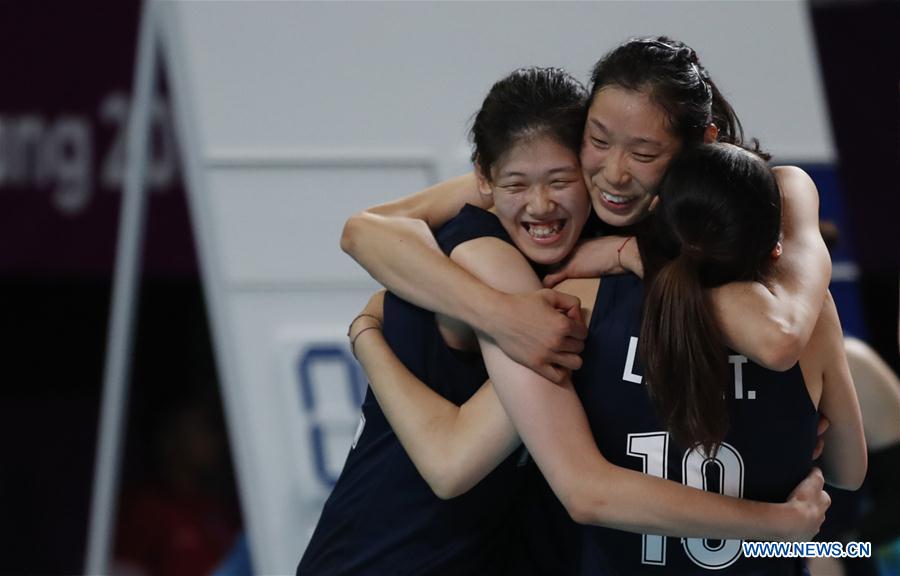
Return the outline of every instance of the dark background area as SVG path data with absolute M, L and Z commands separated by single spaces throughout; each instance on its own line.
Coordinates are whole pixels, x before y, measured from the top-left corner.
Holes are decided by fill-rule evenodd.
M 0 348 L 3 352 L 3 383 L 0 401 L 0 551 L 0 574 L 80 574 L 84 565 L 119 213 L 121 204 L 121 150 L 132 82 L 140 1 L 134 0 L 91 3 L 41 2 L 0 2 L 0 173 Z M 170 115 L 166 106 L 164 75 L 153 123 L 151 157 L 159 176 L 148 185 L 150 194 L 139 298 L 136 304 L 134 349 L 119 502 L 116 555 L 152 573 L 207 573 L 232 543 L 241 521 L 207 319 L 183 186 L 178 173 Z M 198 532 L 194 554 L 177 551 L 175 560 L 165 557 L 165 534 Z M 173 437 L 178 445 L 203 456 L 203 465 L 184 470 L 184 452 L 172 454 Z M 194 483 L 204 494 L 203 507 L 191 506 L 182 495 Z M 167 514 L 148 514 L 148 497 Z M 183 426 L 184 413 L 203 426 Z M 170 563 L 148 565 L 154 556 Z
M 869 342 L 896 372 L 900 372 L 900 358 L 898 348 L 898 297 L 900 273 L 900 32 L 900 2 L 863 0 L 853 2 L 816 0 L 809 5 L 835 144 L 839 160 L 838 172 L 842 188 L 846 223 L 844 235 L 852 238 L 860 271 L 859 287 L 866 326 L 869 332 Z

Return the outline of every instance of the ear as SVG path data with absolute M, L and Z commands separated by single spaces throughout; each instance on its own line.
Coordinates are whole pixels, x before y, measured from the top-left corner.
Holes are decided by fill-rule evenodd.
M 707 144 L 716 142 L 719 130 L 717 126 L 713 123 L 710 123 L 706 128 L 704 132 L 703 142 Z
M 476 160 L 475 167 L 475 173 L 479 194 L 486 196 L 492 196 L 492 189 L 487 177 L 482 169 L 481 165 Z
M 653 198 L 650 203 L 648 211 L 651 212 L 655 211 L 658 206 L 660 200 L 658 194 L 655 194 Z
M 778 259 L 781 255 L 783 251 L 782 241 L 778 241 L 773 249 L 772 248 L 771 257 L 774 259 Z

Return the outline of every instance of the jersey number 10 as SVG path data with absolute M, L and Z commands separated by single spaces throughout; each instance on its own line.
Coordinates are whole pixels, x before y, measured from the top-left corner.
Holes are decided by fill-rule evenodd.
M 709 458 L 700 447 L 685 451 L 682 461 L 682 481 L 685 485 L 708 491 L 708 474 L 711 466 L 716 467 L 719 479 L 718 490 L 721 494 L 740 498 L 743 494 L 744 474 L 744 463 L 738 451 L 732 446 L 723 442 L 713 458 Z M 700 567 L 713 570 L 724 568 L 734 563 L 741 555 L 742 545 L 740 540 L 716 540 L 696 538 L 683 538 L 682 542 L 686 555 Z M 667 479 L 669 434 L 665 432 L 628 434 L 627 454 L 642 459 L 643 473 Z M 642 544 L 642 564 L 666 565 L 666 536 L 644 534 Z

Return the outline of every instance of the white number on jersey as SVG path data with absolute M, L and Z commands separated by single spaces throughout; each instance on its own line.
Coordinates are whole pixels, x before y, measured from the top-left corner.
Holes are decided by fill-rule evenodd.
M 744 463 L 738 451 L 731 445 L 723 442 L 712 459 L 699 447 L 685 451 L 682 461 L 682 480 L 685 485 L 704 490 L 710 490 L 707 482 L 709 467 L 716 467 L 719 479 L 718 492 L 727 496 L 742 497 L 744 480 Z M 662 478 L 667 478 L 667 466 L 669 433 L 665 432 L 629 434 L 627 440 L 627 454 L 642 459 L 643 473 Z M 687 556 L 698 566 L 711 570 L 722 569 L 734 563 L 741 556 L 741 540 L 717 540 L 718 546 L 712 546 L 710 539 L 686 538 L 682 542 Z M 665 536 L 644 534 L 642 538 L 642 564 L 666 565 L 666 540 Z

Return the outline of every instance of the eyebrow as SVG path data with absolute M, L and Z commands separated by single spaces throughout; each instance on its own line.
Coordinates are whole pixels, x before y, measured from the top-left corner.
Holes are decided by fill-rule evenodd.
M 572 173 L 570 172 L 579 173 L 579 168 L 575 166 L 566 166 L 564 167 L 559 167 L 549 170 L 548 173 L 552 175 L 560 173 Z
M 663 144 L 659 141 L 647 138 L 636 137 L 628 140 L 628 144 L 633 144 L 640 145 L 645 144 L 662 148 Z M 589 118 L 589 122 L 606 133 L 610 133 L 609 129 L 601 122 L 593 118 Z
M 560 167 L 553 168 L 545 172 L 549 175 L 554 175 L 560 173 L 579 173 L 579 168 L 575 166 L 562 166 Z M 511 177 L 528 177 L 527 173 L 515 171 L 503 172 L 497 175 L 497 179 Z

